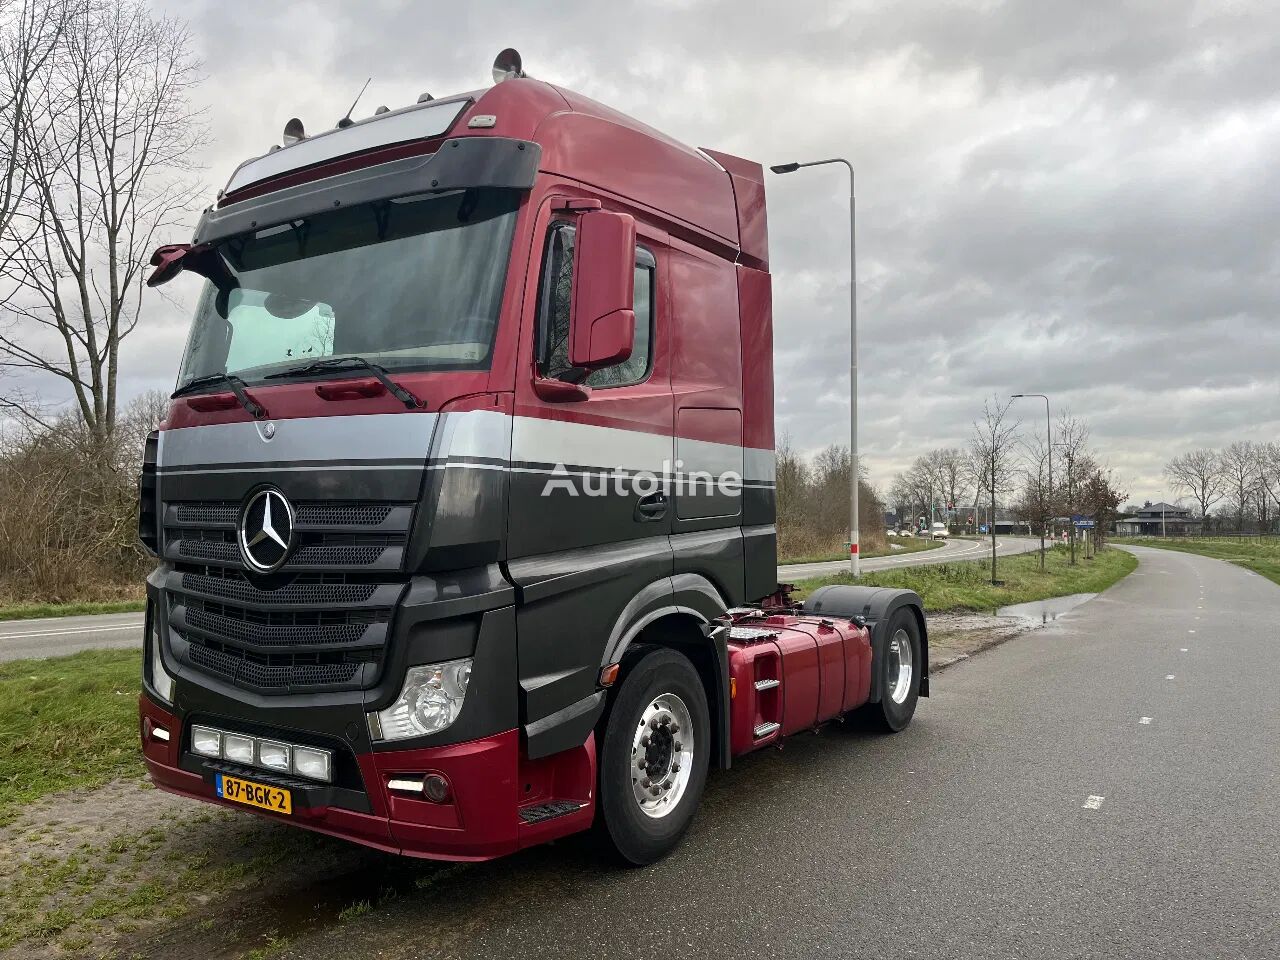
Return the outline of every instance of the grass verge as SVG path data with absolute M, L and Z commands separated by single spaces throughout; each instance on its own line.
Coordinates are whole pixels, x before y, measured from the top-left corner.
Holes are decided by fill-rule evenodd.
M 1191 538 L 1181 539 L 1145 538 L 1129 538 L 1117 539 L 1112 542 L 1192 553 L 1226 561 L 1247 568 L 1280 585 L 1280 537 L 1251 538 L 1247 537 L 1233 538 Z
M 20 660 L 0 664 L 0 825 L 9 822 L 23 805 L 57 790 L 96 787 L 120 776 L 142 773 L 137 730 L 137 699 L 141 684 L 141 653 L 137 651 L 87 651 L 66 657 L 44 660 Z
M 866 574 L 857 581 L 860 585 L 905 588 L 918 592 L 929 612 L 970 611 L 989 612 L 1004 606 L 1078 593 L 1098 592 L 1112 585 L 1137 567 L 1137 559 L 1123 550 L 1105 549 L 1093 559 L 1085 560 L 1078 553 L 1076 566 L 1070 565 L 1068 548 L 1059 546 L 1046 553 L 1046 569 L 1041 572 L 1038 552 L 998 558 L 997 575 L 1004 585 L 994 586 L 990 581 L 990 561 L 971 561 L 911 567 Z M 801 597 L 823 585 L 854 582 L 847 574 L 800 581 L 798 586 Z
M 5 621 L 116 613 L 137 612 L 145 610 L 145 600 L 126 600 L 121 601 L 42 604 L 26 604 L 7 606 L 0 605 L 0 621 Z
M 894 556 L 934 549 L 943 546 L 945 541 L 920 538 L 904 538 L 891 540 L 885 547 L 865 550 L 860 554 L 864 560 L 887 556 Z M 849 555 L 840 549 L 822 554 L 791 556 L 780 556 L 778 562 L 782 565 L 847 560 Z M 900 549 L 893 549 L 895 545 Z

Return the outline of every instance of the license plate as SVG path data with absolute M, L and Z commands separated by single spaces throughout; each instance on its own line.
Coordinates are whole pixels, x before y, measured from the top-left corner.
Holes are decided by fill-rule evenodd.
M 222 798 L 274 812 L 288 814 L 292 812 L 291 794 L 289 790 L 264 785 L 234 777 L 218 774 L 216 782 L 217 795 Z

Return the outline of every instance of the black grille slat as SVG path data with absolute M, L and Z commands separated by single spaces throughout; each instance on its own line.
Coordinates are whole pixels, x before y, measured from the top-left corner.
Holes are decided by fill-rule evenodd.
M 265 590 L 253 585 L 241 571 L 212 567 L 202 572 L 185 572 L 180 576 L 183 590 L 223 599 L 250 603 L 279 605 L 338 606 L 367 603 L 372 597 L 380 584 L 365 582 L 349 582 L 343 574 L 300 574 L 289 584 L 274 590 Z
M 176 519 L 181 523 L 216 525 L 231 525 L 236 523 L 239 516 L 239 505 L 231 502 L 205 502 L 203 503 L 181 503 L 176 505 Z
M 396 505 L 385 503 L 348 503 L 302 502 L 295 505 L 295 521 L 301 527 L 362 527 L 375 528 L 385 523 L 394 511 Z M 170 503 L 173 519 L 179 524 L 197 526 L 233 526 L 238 522 L 242 504 L 234 501 L 201 501 Z
M 332 567 L 367 567 L 379 562 L 387 549 L 402 549 L 407 539 L 403 534 L 298 533 L 295 537 L 297 544 L 290 554 L 284 569 Z M 179 558 L 210 561 L 240 565 L 242 561 L 234 532 L 221 530 L 169 528 L 167 532 L 170 542 L 176 542 L 176 551 Z
M 343 660 L 323 662 L 313 657 L 301 657 L 289 654 L 252 658 L 244 652 L 191 643 L 189 654 L 193 663 L 211 672 L 232 680 L 263 689 L 278 688 L 328 686 L 351 683 L 362 666 L 362 662 Z M 193 638 L 183 637 L 190 642 Z
M 261 624 L 241 619 L 237 619 L 188 607 L 185 611 L 185 622 L 191 628 L 237 641 L 263 647 L 334 645 L 355 643 L 365 636 L 368 625 L 359 623 L 328 625 L 315 624 L 308 625 Z
M 181 539 L 178 545 L 178 552 L 180 556 L 191 559 L 233 562 L 240 560 L 237 544 L 231 542 L 201 539 Z
M 367 544 L 336 544 L 323 543 L 301 546 L 292 553 L 287 564 L 291 566 L 367 566 L 376 562 L 390 543 L 381 545 Z
M 302 504 L 297 509 L 296 513 L 298 525 L 335 526 L 377 526 L 385 521 L 392 511 L 391 505 L 385 504 Z

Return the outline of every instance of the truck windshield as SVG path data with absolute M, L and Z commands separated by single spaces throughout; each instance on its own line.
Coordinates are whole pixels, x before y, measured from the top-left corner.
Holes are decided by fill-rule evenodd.
M 494 340 L 520 191 L 480 189 L 393 199 L 334 211 L 223 241 L 215 247 L 218 256 L 197 306 L 178 383 L 179 389 L 197 378 L 228 372 L 250 382 L 309 360 L 355 355 L 391 370 L 487 370 Z

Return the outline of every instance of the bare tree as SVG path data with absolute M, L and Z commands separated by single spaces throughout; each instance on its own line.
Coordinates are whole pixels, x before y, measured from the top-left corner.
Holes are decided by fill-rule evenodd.
M 1246 514 L 1251 493 L 1257 484 L 1258 476 L 1258 454 L 1254 444 L 1247 441 L 1237 441 L 1226 447 L 1220 455 L 1220 463 L 1225 486 L 1236 514 L 1237 532 L 1243 532 Z
M 1226 485 L 1220 458 L 1214 450 L 1205 448 L 1188 452 L 1172 459 L 1164 468 L 1164 474 L 1175 488 L 1186 491 L 1198 504 L 1202 519 L 1207 519 L 1210 510 L 1226 494 Z
M 33 88 L 62 37 L 71 5 L 65 2 L 25 0 L 0 2 L 0 138 L 0 237 L 5 232 L 20 198 L 24 196 L 29 185 L 28 172 L 21 160 L 21 137 L 30 116 Z
M 1015 475 L 1015 447 L 1020 421 L 1010 421 L 1008 413 L 1012 401 L 993 397 L 985 403 L 982 418 L 974 422 L 970 447 L 973 458 L 981 464 L 985 485 L 990 494 L 991 516 L 991 579 L 993 584 L 997 582 L 997 563 L 995 525 L 996 496 L 1011 489 Z
M 1278 514 L 1280 511 L 1280 442 L 1270 442 L 1257 445 L 1256 454 L 1259 477 L 1259 485 L 1265 497 L 1269 497 L 1276 505 Z
M 67 7 L 65 26 L 28 86 L 27 103 L 14 131 L 16 175 L 23 184 L 0 240 L 0 368 L 55 378 L 71 391 L 78 415 L 91 435 L 104 442 L 116 428 L 119 347 L 138 323 L 144 269 L 157 230 L 176 225 L 196 195 L 189 158 L 205 137 L 201 119 L 188 105 L 188 94 L 199 76 L 186 28 L 177 21 L 155 18 L 141 0 Z M 27 403 L 11 394 L 6 399 L 13 409 L 30 414 Z
M 1074 516 L 1078 507 L 1080 490 L 1084 479 L 1097 467 L 1087 453 L 1089 433 L 1087 423 L 1065 411 L 1059 418 L 1054 433 L 1054 446 L 1060 450 L 1060 461 L 1065 463 L 1066 469 L 1061 473 L 1062 481 L 1058 491 L 1059 501 L 1064 506 L 1064 512 L 1070 519 Z M 1069 528 L 1070 562 L 1073 566 L 1076 561 L 1076 528 L 1072 519 Z
M 964 454 L 960 449 L 952 447 L 933 450 L 927 456 L 930 471 L 947 510 L 956 510 L 958 504 L 967 491 L 967 482 L 965 458 Z

